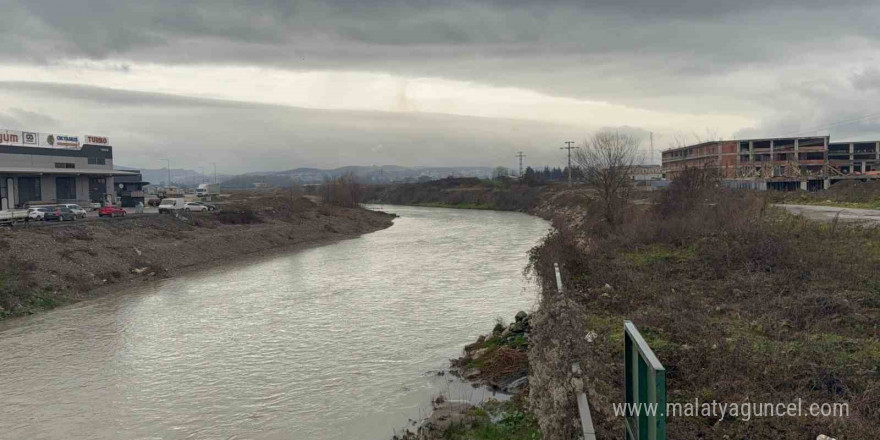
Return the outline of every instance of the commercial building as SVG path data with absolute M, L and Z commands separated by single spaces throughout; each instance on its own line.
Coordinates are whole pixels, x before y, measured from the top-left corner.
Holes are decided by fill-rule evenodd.
M 795 137 L 714 141 L 663 151 L 662 156 L 663 173 L 667 179 L 674 179 L 687 168 L 709 168 L 718 172 L 726 186 L 744 188 L 790 190 L 794 189 L 815 190 L 829 187 L 835 181 L 851 179 L 880 179 L 880 141 L 831 142 L 829 136 L 817 137 Z
M 145 196 L 144 187 L 150 184 L 143 180 L 142 174 L 138 171 L 132 170 L 127 170 L 133 174 L 124 176 L 118 175 L 114 177 L 114 185 L 117 199 L 122 207 L 136 207 L 139 203 L 145 205 Z
M 7 130 L 0 130 L 0 209 L 24 208 L 31 205 L 59 203 L 75 203 L 86 205 L 93 202 L 106 203 L 115 203 L 114 177 L 133 174 L 129 172 L 114 170 L 112 148 L 107 137 L 95 136 L 79 136 Z

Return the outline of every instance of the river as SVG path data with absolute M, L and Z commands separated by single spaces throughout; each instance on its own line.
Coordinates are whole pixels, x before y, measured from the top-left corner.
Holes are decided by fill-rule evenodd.
M 538 289 L 522 275 L 528 251 L 549 230 L 548 222 L 519 213 L 389 206 L 375 207 L 401 215 L 390 228 L 353 239 L 261 257 L 138 286 L 127 291 L 24 318 L 0 322 L 0 439 L 388 439 L 394 431 L 429 410 L 429 398 L 442 391 L 456 398 L 480 399 L 487 391 L 472 389 L 435 373 L 461 352 L 462 346 L 491 329 L 497 316 L 510 320 L 517 311 L 535 308 Z

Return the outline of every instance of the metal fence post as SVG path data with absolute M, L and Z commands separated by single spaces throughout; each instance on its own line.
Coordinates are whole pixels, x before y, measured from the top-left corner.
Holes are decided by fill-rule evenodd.
M 665 369 L 633 323 L 627 319 L 624 323 L 625 331 L 625 406 L 627 413 L 625 417 L 625 440 L 666 440 L 666 398 Z

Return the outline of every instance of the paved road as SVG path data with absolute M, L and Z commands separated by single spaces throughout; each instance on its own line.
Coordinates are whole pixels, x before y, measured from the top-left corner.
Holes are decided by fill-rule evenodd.
M 828 206 L 806 205 L 781 205 L 775 205 L 782 208 L 794 214 L 802 215 L 808 219 L 820 221 L 832 221 L 839 215 L 839 221 L 858 222 L 864 222 L 880 224 L 880 210 L 847 208 Z

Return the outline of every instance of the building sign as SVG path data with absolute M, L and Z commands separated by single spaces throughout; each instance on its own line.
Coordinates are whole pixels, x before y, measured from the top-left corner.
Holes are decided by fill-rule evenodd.
M 79 149 L 84 145 L 89 144 L 103 146 L 109 146 L 109 138 L 102 136 L 97 136 L 89 135 L 81 136 L 50 133 L 42 133 L 0 129 L 0 145 L 32 147 L 64 149 Z
M 34 132 L 22 132 L 22 143 L 26 145 L 36 146 L 39 145 L 39 134 Z
M 78 149 L 80 146 L 79 136 L 75 136 L 58 134 L 46 134 L 40 133 L 40 146 L 46 148 Z
M 17 131 L 5 130 L 0 130 L 0 145 L 17 145 L 21 144 L 22 132 Z
M 83 144 L 100 145 L 109 146 L 109 138 L 101 136 L 97 136 L 85 135 L 84 137 Z

